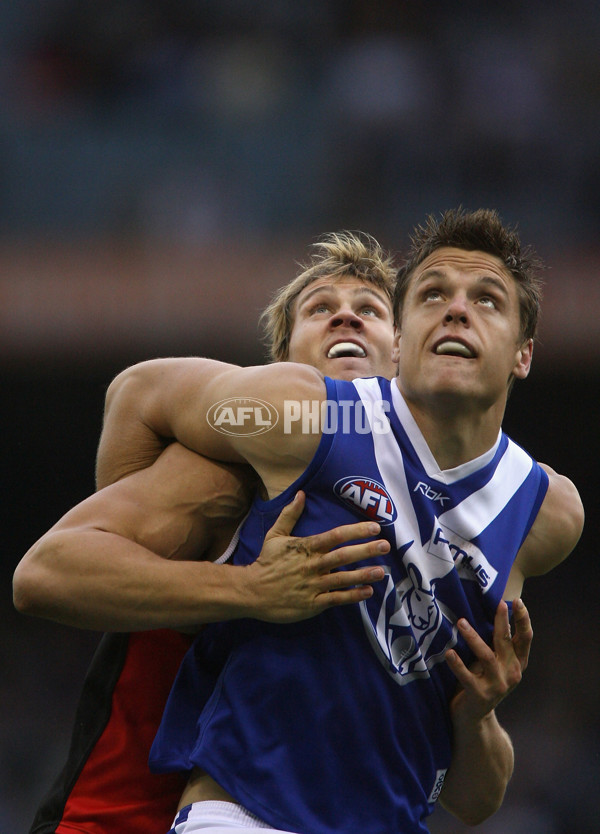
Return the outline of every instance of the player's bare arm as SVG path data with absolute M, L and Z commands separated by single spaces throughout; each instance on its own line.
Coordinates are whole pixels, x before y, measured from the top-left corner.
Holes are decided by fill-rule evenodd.
M 446 660 L 458 680 L 458 691 L 451 703 L 451 715 L 454 729 L 452 764 L 446 776 L 440 799 L 445 808 L 467 823 L 474 825 L 484 820 L 500 807 L 514 767 L 514 752 L 510 738 L 497 719 L 495 708 L 518 685 L 527 666 L 533 635 L 529 614 L 521 599 L 514 599 L 513 604 L 514 635 L 511 628 L 507 604 L 502 600 L 496 613 L 492 646 L 488 646 L 473 628 L 464 620 L 459 621 L 458 628 L 477 659 L 467 668 L 455 651 L 447 651 Z M 465 793 L 465 778 L 471 788 Z
M 516 558 L 506 586 L 505 599 L 511 599 L 520 596 L 524 582 L 529 577 L 544 575 L 562 562 L 573 551 L 582 533 L 584 522 L 584 509 L 578 491 L 570 479 L 557 473 L 547 465 L 540 464 L 549 476 L 548 490 L 536 519 Z
M 514 757 L 511 740 L 496 720 L 495 707 L 518 685 L 527 666 L 533 635 L 529 614 L 521 599 L 515 598 L 513 602 L 514 635 L 511 631 L 506 602 L 501 603 L 496 614 L 492 646 L 487 646 L 466 621 L 459 621 L 458 626 L 477 659 L 468 669 L 454 651 L 448 651 L 446 659 L 461 685 L 451 704 L 454 738 L 452 766 L 448 772 L 440 799 L 446 808 L 469 824 L 478 824 L 500 806 L 513 769 Z M 538 516 L 516 559 L 505 590 L 506 598 L 520 593 L 527 577 L 546 573 L 566 558 L 576 545 L 583 529 L 584 513 L 580 498 L 571 480 L 542 465 L 549 476 L 549 487 Z M 470 796 L 465 805 L 464 774 L 469 774 Z
M 440 799 L 447 809 L 471 825 L 479 823 L 500 806 L 513 769 L 514 755 L 510 739 L 497 720 L 495 708 L 519 683 L 527 666 L 533 635 L 529 614 L 519 595 L 527 577 L 546 573 L 566 558 L 576 545 L 582 532 L 584 517 L 582 504 L 576 489 L 569 479 L 542 465 L 549 476 L 549 487 L 538 516 L 516 559 L 505 590 L 505 599 L 513 598 L 513 615 L 514 635 L 511 631 L 506 602 L 500 604 L 495 618 L 492 647 L 487 645 L 466 621 L 459 621 L 458 626 L 477 659 L 468 669 L 454 651 L 448 651 L 446 660 L 459 681 L 459 690 L 450 705 L 454 731 L 454 744 L 452 762 Z M 466 802 L 464 788 L 466 774 L 472 789 Z
M 338 572 L 334 569 L 389 550 L 386 541 L 370 541 L 346 547 L 347 541 L 371 538 L 378 533 L 368 521 L 301 540 L 290 535 L 304 505 L 301 494 L 283 511 L 255 563 L 247 567 L 213 564 L 226 548 L 249 505 L 254 486 L 240 466 L 211 462 L 175 443 L 167 448 L 153 465 L 107 486 L 72 509 L 28 551 L 15 571 L 14 598 L 19 611 L 77 627 L 102 630 L 133 631 L 167 627 L 194 632 L 201 623 L 244 616 L 284 623 L 312 616 L 331 606 L 359 601 L 373 594 L 369 583 L 383 578 L 382 568 L 365 568 Z
M 221 555 L 247 511 L 256 483 L 245 466 L 209 461 L 177 444 L 171 444 L 152 466 L 124 478 L 92 495 L 72 509 L 31 548 L 18 566 L 14 579 L 15 601 L 19 610 L 81 627 L 109 630 L 133 630 L 166 626 L 179 627 L 192 624 L 207 586 L 200 585 L 208 568 L 184 563 L 190 560 L 212 560 Z
M 117 458 L 111 451 L 117 444 L 121 447 L 123 443 L 118 423 L 112 420 L 111 413 L 115 409 L 122 419 L 127 418 L 127 442 L 137 449 L 156 449 L 157 438 L 176 439 L 192 450 L 219 460 L 238 462 L 248 461 L 258 471 L 270 496 L 278 494 L 300 475 L 316 450 L 319 438 L 317 434 L 296 432 L 292 444 L 282 419 L 269 433 L 251 436 L 224 435 L 214 430 L 207 420 L 207 413 L 213 404 L 231 397 L 253 397 L 257 392 L 283 415 L 285 399 L 310 400 L 323 400 L 325 395 L 323 376 L 311 366 L 289 363 L 245 368 L 205 359 L 188 358 L 153 360 L 133 366 L 120 374 L 112 383 L 107 394 L 106 417 L 99 450 L 99 460 L 104 460 L 103 469 L 98 474 L 99 483 L 115 480 L 140 465 L 140 460 L 114 463 Z
M 101 489 L 129 475 L 153 464 L 169 444 L 173 442 L 172 434 L 163 435 L 144 422 L 143 415 L 152 399 L 152 387 L 161 378 L 164 359 L 144 362 L 126 369 L 115 377 L 108 388 L 105 400 L 103 424 L 96 461 L 96 487 Z M 179 363 L 187 364 L 189 359 L 169 359 L 169 365 L 173 372 Z

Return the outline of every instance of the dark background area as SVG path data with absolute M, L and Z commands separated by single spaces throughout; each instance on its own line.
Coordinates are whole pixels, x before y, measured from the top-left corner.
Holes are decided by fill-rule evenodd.
M 330 0 L 312 4 L 283 0 L 183 0 L 168 3 L 25 0 L 0 8 L 0 337 L 3 557 L 0 563 L 0 833 L 25 834 L 41 796 L 63 762 L 83 673 L 100 636 L 17 615 L 11 604 L 11 574 L 24 552 L 61 514 L 93 490 L 93 465 L 106 387 L 116 372 L 133 362 L 154 356 L 196 353 L 246 364 L 263 361 L 256 321 L 274 289 L 291 279 L 316 235 L 341 228 L 364 229 L 401 254 L 413 224 L 452 205 L 496 207 L 540 253 L 548 266 L 542 329 L 531 376 L 512 393 L 504 429 L 533 455 L 575 480 L 588 513 L 585 533 L 573 556 L 548 576 L 529 581 L 524 594 L 536 630 L 530 666 L 522 683 L 499 710 L 515 744 L 517 765 L 504 808 L 476 831 L 487 834 L 586 834 L 597 831 L 597 788 L 600 778 L 597 591 L 600 574 L 593 538 L 598 505 L 594 477 L 599 462 L 600 269 L 600 10 L 594 1 L 503 3 Z M 438 811 L 431 820 L 431 834 L 464 834 L 467 830 Z

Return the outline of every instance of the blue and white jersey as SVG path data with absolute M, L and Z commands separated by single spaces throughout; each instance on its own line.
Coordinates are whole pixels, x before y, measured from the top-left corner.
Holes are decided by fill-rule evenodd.
M 303 536 L 369 517 L 377 520 L 392 546 L 391 552 L 368 562 L 383 564 L 386 578 L 375 585 L 373 596 L 357 605 L 338 607 L 300 623 L 281 626 L 247 619 L 207 626 L 187 655 L 173 689 L 150 758 L 155 771 L 202 768 L 246 808 L 273 826 L 308 834 L 402 834 L 428 831 L 425 822 L 440 792 L 451 755 L 450 703 L 457 682 L 443 660 L 447 648 L 455 648 L 467 664 L 472 658 L 455 625 L 464 616 L 489 642 L 495 613 L 514 560 L 536 516 L 547 489 L 548 477 L 533 459 L 502 433 L 489 452 L 452 470 L 439 469 L 394 381 L 375 378 L 351 382 L 326 380 L 328 397 L 338 418 L 338 431 L 324 431 L 314 458 L 302 476 L 275 500 L 256 500 L 242 529 L 234 563 L 247 565 L 256 559 L 267 531 L 298 489 L 307 491 L 306 508 L 293 533 Z

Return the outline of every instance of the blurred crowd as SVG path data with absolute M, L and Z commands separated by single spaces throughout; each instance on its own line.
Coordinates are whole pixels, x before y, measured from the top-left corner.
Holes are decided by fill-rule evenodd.
M 454 205 L 495 207 L 540 248 L 566 245 L 594 253 L 600 220 L 600 6 L 593 0 L 475 2 L 471 0 L 318 0 L 22 0 L 0 4 L 0 245 L 50 240 L 125 239 L 205 245 L 229 239 L 256 247 L 289 237 L 304 241 L 331 229 L 360 228 L 399 248 L 408 229 L 428 213 Z M 16 415 L 3 430 L 14 462 L 6 528 L 10 551 L 2 573 L 0 661 L 0 833 L 25 834 L 36 805 L 64 757 L 79 685 L 98 636 L 16 616 L 10 605 L 10 578 L 18 557 L 58 515 L 92 489 L 93 456 L 107 374 L 91 367 L 80 381 L 60 382 L 72 394 L 36 411 L 28 378 L 5 390 Z M 598 573 L 590 544 L 586 544 L 552 581 L 541 580 L 530 602 L 536 632 L 531 671 L 502 711 L 517 747 L 517 771 L 504 809 L 478 830 L 483 834 L 588 834 L 597 831 L 597 787 L 600 776 L 597 651 L 592 634 Z M 581 482 L 593 465 L 598 448 L 593 407 L 599 369 L 587 368 L 585 378 L 540 379 L 527 419 L 517 409 L 513 434 L 536 455 Z M 439 812 L 432 820 L 431 834 L 462 834 L 467 831 Z M 539 407 L 548 425 L 537 425 Z M 57 380 L 46 380 L 48 397 Z
M 357 217 L 368 230 L 390 237 L 434 207 L 454 203 L 457 193 L 468 208 L 488 203 L 511 215 L 516 204 L 536 237 L 590 234 L 600 219 L 600 58 L 600 14 L 593 0 L 499 3 L 338 0 L 304 3 L 293 0 L 107 0 L 25 0 L 0 7 L 3 159 L 0 165 L 0 216 L 4 234 L 86 234 L 102 232 L 200 240 L 231 234 L 260 239 L 302 228 L 322 230 L 334 213 L 340 226 L 354 227 Z

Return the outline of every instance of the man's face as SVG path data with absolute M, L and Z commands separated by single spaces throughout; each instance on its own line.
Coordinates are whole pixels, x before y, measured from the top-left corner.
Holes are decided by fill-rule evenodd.
M 337 278 L 319 278 L 304 288 L 296 300 L 289 352 L 289 361 L 313 365 L 325 375 L 338 379 L 351 379 L 376 375 L 390 378 L 396 375 L 397 359 L 394 349 L 393 319 L 391 305 L 386 294 L 373 285 L 351 276 Z
M 419 265 L 410 281 L 403 306 L 401 327 L 396 339 L 399 349 L 399 384 L 406 396 L 413 401 L 444 398 L 445 402 L 469 399 L 485 408 L 497 403 L 503 406 L 507 395 L 507 385 L 510 377 L 523 378 L 528 375 L 532 353 L 532 340 L 524 340 L 520 334 L 520 314 L 516 282 L 497 257 L 481 252 L 445 247 L 435 251 Z

